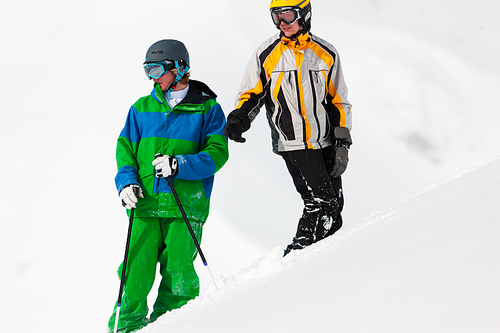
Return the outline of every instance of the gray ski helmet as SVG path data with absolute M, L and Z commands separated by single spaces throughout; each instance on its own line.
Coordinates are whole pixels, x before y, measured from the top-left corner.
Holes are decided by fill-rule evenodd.
M 189 54 L 184 44 L 177 40 L 169 39 L 165 39 L 157 42 L 150 46 L 147 52 L 144 64 L 148 63 L 157 62 L 168 60 L 175 63 L 176 61 L 180 64 L 184 63 L 188 68 L 190 67 Z

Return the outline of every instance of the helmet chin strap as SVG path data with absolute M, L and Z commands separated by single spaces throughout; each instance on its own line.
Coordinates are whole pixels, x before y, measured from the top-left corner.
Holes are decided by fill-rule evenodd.
M 171 99 L 171 91 L 176 87 L 178 83 L 189 69 L 189 67 L 182 65 L 177 61 L 175 61 L 175 68 L 177 68 L 177 74 L 175 79 L 168 86 L 164 93 L 167 93 L 169 99 Z

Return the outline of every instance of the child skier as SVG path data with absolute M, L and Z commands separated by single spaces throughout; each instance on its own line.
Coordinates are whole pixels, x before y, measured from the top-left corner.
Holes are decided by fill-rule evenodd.
M 150 95 L 141 98 L 131 107 L 124 127 L 118 139 L 116 155 L 118 170 L 115 180 L 121 202 L 126 208 L 135 210 L 119 320 L 118 331 L 125 333 L 136 331 L 153 321 L 166 312 L 180 307 L 199 294 L 199 280 L 193 265 L 197 251 L 166 178 L 170 176 L 197 239 L 201 240 L 203 225 L 208 217 L 210 199 L 215 174 L 228 160 L 228 145 L 223 133 L 225 117 L 214 93 L 203 83 L 189 79 L 190 64 L 188 51 L 182 42 L 170 39 L 157 41 L 148 49 L 143 67 L 147 76 L 155 84 Z M 160 266 L 161 281 L 151 317 L 147 318 L 148 312 L 147 297 L 154 283 L 157 262 Z M 113 331 L 115 323 L 116 308 L 109 321 L 109 331 Z

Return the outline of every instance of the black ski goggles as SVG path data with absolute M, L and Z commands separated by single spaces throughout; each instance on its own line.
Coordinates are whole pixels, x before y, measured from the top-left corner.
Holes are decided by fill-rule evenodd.
M 284 8 L 279 8 L 271 10 L 271 15 L 273 22 L 276 26 L 280 26 L 280 22 L 284 22 L 285 24 L 290 25 L 294 24 L 299 18 L 301 18 L 299 11 L 299 9 L 290 7 L 286 7 Z
M 165 61 L 163 62 L 147 63 L 143 65 L 145 73 L 147 76 L 149 80 L 154 79 L 158 79 L 167 72 L 172 70 L 175 68 L 175 64 L 169 61 Z

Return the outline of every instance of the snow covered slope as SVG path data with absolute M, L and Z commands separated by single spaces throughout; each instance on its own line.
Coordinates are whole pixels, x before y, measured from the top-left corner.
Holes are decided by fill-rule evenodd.
M 500 264 L 498 260 L 500 245 L 498 238 L 500 231 L 500 159 L 479 169 L 456 177 L 430 189 L 426 190 L 389 210 L 371 217 L 362 225 L 342 232 L 303 251 L 292 252 L 289 256 L 282 258 L 282 248 L 276 248 L 268 255 L 234 276 L 218 278 L 219 291 L 212 288 L 182 308 L 165 315 L 141 332 L 147 333 L 180 332 L 274 332 L 451 332 L 499 332 L 498 312 L 500 308 Z

